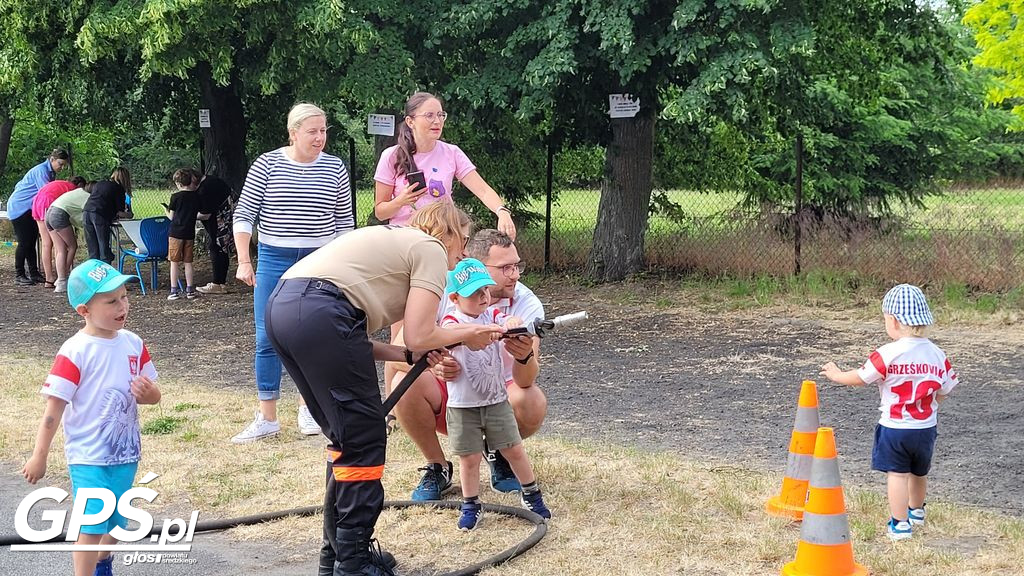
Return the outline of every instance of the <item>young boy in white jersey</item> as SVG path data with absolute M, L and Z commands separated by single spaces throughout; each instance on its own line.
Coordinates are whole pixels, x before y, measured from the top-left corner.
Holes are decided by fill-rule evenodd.
M 925 327 L 935 323 L 924 294 L 917 286 L 902 283 L 889 290 L 881 304 L 887 334 L 893 341 L 875 350 L 860 369 L 843 371 L 832 361 L 824 365 L 820 374 L 835 382 L 853 386 L 877 383 L 881 397 L 881 415 L 875 434 L 872 455 L 872 468 L 887 473 L 887 489 L 891 517 L 887 525 L 888 536 L 895 541 L 912 537 L 912 525 L 924 525 L 927 478 L 935 443 L 938 405 L 958 383 L 958 378 L 944 352 L 924 336 Z
M 544 502 L 528 457 L 523 447 L 516 420 L 506 391 L 501 353 L 498 342 L 476 351 L 460 346 L 450 351 L 463 368 L 455 380 L 449 381 L 446 420 L 453 453 L 459 456 L 463 500 L 458 526 L 460 530 L 469 531 L 477 526 L 482 516 L 479 470 L 485 446 L 498 451 L 506 458 L 522 487 L 522 504 L 547 520 L 552 516 Z M 483 263 L 470 257 L 461 261 L 448 275 L 448 295 L 456 309 L 442 319 L 440 326 L 473 323 L 499 323 L 510 329 L 521 326 L 519 319 L 503 315 L 495 309 L 489 309 L 490 299 L 489 286 L 496 285 Z
M 67 292 L 70 305 L 85 320 L 85 326 L 62 345 L 41 390 L 46 399 L 43 418 L 38 429 L 34 451 L 21 472 L 29 483 L 34 484 L 45 475 L 49 450 L 59 423 L 63 419 L 66 458 L 71 479 L 73 498 L 77 499 L 77 491 L 83 488 L 107 488 L 117 498 L 132 487 L 141 455 L 141 444 L 137 404 L 158 404 L 161 394 L 155 383 L 157 374 L 144 343 L 137 335 L 124 329 L 129 307 L 125 282 L 140 280 L 134 276 L 123 275 L 101 260 L 88 260 L 72 270 L 68 279 Z M 111 576 L 113 558 L 111 552 L 75 551 L 72 555 L 75 576 Z M 128 521 L 115 511 L 106 522 L 82 527 L 77 543 L 81 545 L 112 545 L 117 542 L 109 533 L 115 526 L 126 527 Z M 85 514 L 98 514 L 102 507 L 102 500 L 88 499 Z

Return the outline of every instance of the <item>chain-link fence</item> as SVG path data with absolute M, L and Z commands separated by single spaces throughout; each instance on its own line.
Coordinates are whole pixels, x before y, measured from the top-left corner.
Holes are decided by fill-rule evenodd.
M 923 207 L 903 209 L 891 218 L 855 222 L 835 220 L 805 208 L 798 219 L 793 208 L 780 211 L 754 210 L 743 207 L 741 194 L 674 190 L 662 192 L 663 197 L 681 209 L 670 215 L 658 210 L 650 215 L 645 241 L 646 263 L 651 270 L 744 276 L 765 275 L 786 276 L 801 272 L 851 276 L 887 283 L 902 281 L 934 285 L 961 284 L 984 291 L 1008 291 L 1024 284 L 1024 187 L 1010 185 L 1005 187 L 947 189 L 945 193 L 927 198 Z M 556 271 L 578 271 L 586 269 L 597 221 L 600 193 L 598 189 L 565 189 L 552 191 L 550 228 L 542 218 L 522 227 L 517 243 L 522 256 L 532 269 L 544 268 Z M 173 189 L 136 189 L 133 207 L 136 217 L 161 215 Z M 356 187 L 359 226 L 365 223 L 373 204 L 372 186 L 360 181 Z M 524 208 L 535 214 L 545 215 L 547 198 L 539 198 Z
M 903 281 L 933 285 L 960 284 L 987 291 L 1006 291 L 1024 284 L 1024 188 L 951 189 L 941 195 L 928 198 L 923 207 L 904 209 L 890 219 L 852 222 L 819 216 L 810 210 L 777 212 L 744 209 L 739 194 L 668 191 L 668 198 L 682 208 L 682 214 L 673 217 L 651 214 L 645 239 L 646 262 L 651 270 L 684 271 L 749 276 L 761 274 L 783 276 L 801 272 L 822 272 L 888 282 Z M 555 193 L 550 229 L 525 229 L 517 243 L 525 259 L 555 270 L 585 269 L 596 224 L 600 194 L 599 190 L 566 190 Z M 543 212 L 542 204 L 530 208 Z M 551 238 L 546 251 L 545 237 Z
M 855 222 L 836 220 L 805 208 L 798 218 L 796 209 L 756 210 L 743 207 L 741 194 L 675 190 L 661 191 L 660 196 L 680 209 L 671 212 L 660 210 L 651 213 L 645 238 L 645 263 L 654 271 L 724 274 L 745 277 L 757 275 L 787 276 L 797 273 L 821 273 L 888 283 L 902 281 L 933 285 L 958 284 L 985 291 L 1008 291 L 1024 285 L 1024 188 L 1020 184 L 985 188 L 953 188 L 925 200 L 923 207 L 902 209 L 891 218 Z M 520 226 L 519 250 L 531 269 L 543 268 L 555 271 L 580 271 L 586 269 L 598 216 L 600 190 L 583 188 L 565 188 L 552 191 L 550 226 L 541 218 Z M 136 218 L 160 215 L 173 190 L 169 188 L 136 188 L 132 204 Z M 366 177 L 357 183 L 357 224 L 364 225 L 373 204 L 372 180 Z M 548 198 L 542 197 L 522 207 L 536 215 L 545 215 Z

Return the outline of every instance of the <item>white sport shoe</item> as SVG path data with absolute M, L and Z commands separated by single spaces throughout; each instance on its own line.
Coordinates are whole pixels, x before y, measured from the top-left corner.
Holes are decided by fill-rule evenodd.
M 278 435 L 280 431 L 280 423 L 277 421 L 269 421 L 263 418 L 261 412 L 257 409 L 255 413 L 254 420 L 240 433 L 231 439 L 232 443 L 240 444 L 251 443 L 258 440 Z
M 312 416 L 307 406 L 305 405 L 300 405 L 298 412 L 298 426 L 302 434 L 311 436 L 321 434 L 321 429 Z
M 926 512 L 924 507 L 919 508 L 908 508 L 908 521 L 913 526 L 924 526 L 926 521 Z
M 889 537 L 892 541 L 897 541 L 912 538 L 912 528 L 910 522 L 906 521 L 898 521 L 892 517 L 886 527 L 887 533 Z
M 55 283 L 54 293 L 65 293 L 67 290 L 67 280 L 58 279 Z
M 199 293 L 204 294 L 225 294 L 229 293 L 229 292 L 225 284 L 216 284 L 211 282 L 206 285 L 195 288 Z

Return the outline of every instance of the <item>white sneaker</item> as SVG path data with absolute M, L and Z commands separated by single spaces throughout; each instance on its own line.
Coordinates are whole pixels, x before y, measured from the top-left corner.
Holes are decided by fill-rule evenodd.
M 298 426 L 302 434 L 311 436 L 321 434 L 321 429 L 312 416 L 307 406 L 305 405 L 300 405 L 298 412 Z
M 55 283 L 54 293 L 65 293 L 67 290 L 67 280 L 58 279 Z
M 211 282 L 206 285 L 195 288 L 199 293 L 206 294 L 225 294 L 229 293 L 229 292 L 225 284 L 216 284 Z
M 897 541 L 912 538 L 912 525 L 907 521 L 898 521 L 893 518 L 892 517 L 887 525 L 887 534 L 892 541 Z
M 254 420 L 240 433 L 231 439 L 231 443 L 241 444 L 250 443 L 262 439 L 278 435 L 280 431 L 280 425 L 278 421 L 269 421 L 263 418 L 261 412 L 257 409 L 255 413 Z
M 924 507 L 920 508 L 908 508 L 908 521 L 913 526 L 924 526 L 926 521 L 926 512 Z

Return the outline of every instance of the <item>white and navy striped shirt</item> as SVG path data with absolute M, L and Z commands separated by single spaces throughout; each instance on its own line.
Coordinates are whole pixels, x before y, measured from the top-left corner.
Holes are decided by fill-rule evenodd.
M 250 234 L 258 219 L 259 243 L 285 248 L 318 248 L 343 233 L 354 229 L 353 201 L 348 172 L 341 160 L 333 155 L 322 153 L 312 163 L 301 163 L 291 160 L 285 153 L 285 147 L 262 154 L 251 166 L 234 212 L 233 230 Z

